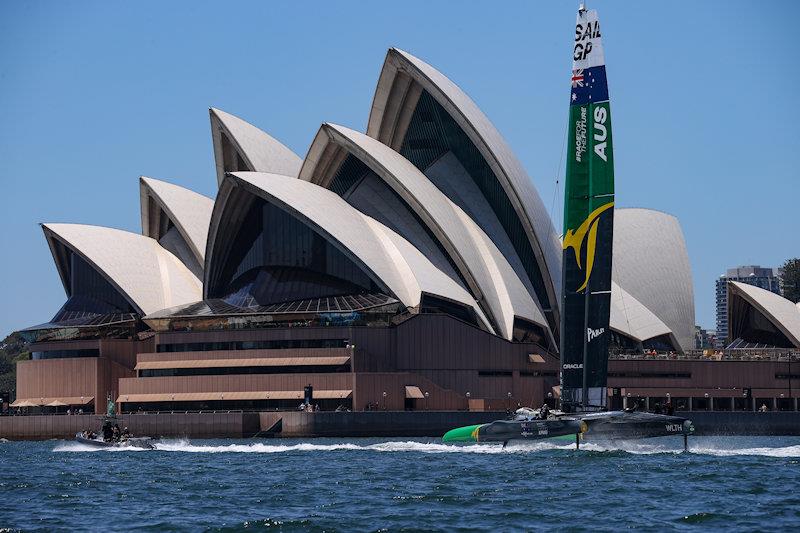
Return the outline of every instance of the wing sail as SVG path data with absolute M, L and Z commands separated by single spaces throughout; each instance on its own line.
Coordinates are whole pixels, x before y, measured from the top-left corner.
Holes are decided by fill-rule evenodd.
M 563 278 L 561 340 L 561 395 L 563 408 L 589 410 L 603 408 L 607 405 L 607 381 L 613 225 L 614 190 L 611 118 L 601 29 L 596 11 L 581 8 L 578 13 L 575 29 L 571 80 L 568 147 L 565 192 L 563 252 Z

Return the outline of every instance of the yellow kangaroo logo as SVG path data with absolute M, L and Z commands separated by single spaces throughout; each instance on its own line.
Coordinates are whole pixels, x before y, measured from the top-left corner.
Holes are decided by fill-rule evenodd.
M 597 208 L 589 215 L 575 231 L 569 229 L 563 239 L 563 249 L 565 250 L 570 247 L 574 250 L 576 261 L 580 269 L 583 269 L 581 262 L 581 249 L 588 230 L 585 277 L 583 284 L 575 292 L 582 291 L 587 285 L 592 271 L 595 255 L 598 222 L 601 213 L 613 207 L 614 202 L 612 201 Z

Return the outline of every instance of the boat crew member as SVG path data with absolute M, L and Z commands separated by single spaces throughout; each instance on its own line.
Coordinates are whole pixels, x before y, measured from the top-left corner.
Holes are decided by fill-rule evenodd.
M 111 441 L 113 438 L 113 431 L 111 423 L 107 421 L 102 425 L 103 440 L 107 442 Z

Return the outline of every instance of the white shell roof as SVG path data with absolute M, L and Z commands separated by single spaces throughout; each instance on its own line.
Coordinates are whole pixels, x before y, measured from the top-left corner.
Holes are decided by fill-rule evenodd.
M 296 177 L 302 164 L 301 158 L 283 144 L 260 129 L 245 121 L 235 116 L 215 108 L 209 110 L 211 123 L 218 182 L 220 185 L 225 175 L 219 131 L 220 127 L 225 131 L 241 156 L 253 171 L 275 173 Z
M 355 130 L 332 124 L 323 124 L 321 133 L 316 136 L 315 143 L 326 143 L 328 139 L 343 147 L 363 162 L 407 202 L 410 207 L 441 243 L 470 285 L 476 298 L 486 302 L 484 311 L 492 317 L 500 335 L 507 339 L 512 339 L 514 317 L 518 316 L 548 328 L 543 314 L 503 255 L 474 221 L 447 197 L 420 171 L 400 154 L 384 144 Z M 313 179 L 315 163 L 306 163 L 300 173 L 300 179 Z M 317 152 L 324 148 L 313 148 L 308 151 Z
M 739 295 L 759 311 L 794 344 L 795 348 L 800 348 L 800 305 L 795 305 L 789 300 L 770 291 L 751 285 L 739 282 L 728 281 L 733 293 Z M 729 307 L 732 299 L 728 298 Z
M 55 238 L 89 263 L 123 294 L 136 309 L 143 314 L 149 314 L 167 307 L 189 303 L 202 299 L 201 281 L 193 274 L 172 254 L 164 249 L 154 239 L 127 231 L 91 225 L 54 223 L 42 225 L 48 241 Z M 61 277 L 67 287 L 68 273 L 59 271 Z
M 538 257 L 545 285 L 549 284 L 548 295 L 555 313 L 560 305 L 561 267 L 561 243 L 550 217 L 530 178 L 522 165 L 497 129 L 469 96 L 459 87 L 435 68 L 407 52 L 393 48 L 388 51 L 386 60 L 377 85 L 368 123 L 367 134 L 378 139 L 385 113 L 389 112 L 390 94 L 397 71 L 401 70 L 411 76 L 443 106 L 475 144 L 497 177 L 515 209 L 526 231 L 533 250 Z
M 353 208 L 334 192 L 308 182 L 276 174 L 244 172 L 230 173 L 226 178 L 286 210 L 307 223 L 339 245 L 351 258 L 358 263 L 407 307 L 415 307 L 420 304 L 423 293 L 439 296 L 471 307 L 488 330 L 494 332 L 480 308 L 470 294 L 438 269 L 412 245 L 389 228 Z
M 694 332 L 695 316 L 692 274 L 682 230 L 678 221 L 674 216 L 655 210 L 636 208 L 614 209 L 614 226 L 612 279 L 662 321 L 672 331 L 683 351 L 694 347 Z
M 538 304 L 532 299 L 530 294 L 522 282 L 509 264 L 506 258 L 483 230 L 459 207 L 454 204 L 453 208 L 472 237 L 472 243 L 483 260 L 491 278 L 495 281 L 493 289 L 497 294 L 497 299 L 503 309 L 502 316 L 503 321 L 501 328 L 506 339 L 512 339 L 514 317 L 520 317 L 539 325 L 544 329 L 549 341 L 553 347 L 557 345 L 546 320 Z
M 662 335 L 672 335 L 671 330 L 653 313 L 620 286 L 612 280 L 611 293 L 610 327 L 616 331 L 640 342 Z
M 144 235 L 154 238 L 159 236 L 149 234 L 149 214 L 147 198 L 152 198 L 171 219 L 197 259 L 201 266 L 204 262 L 204 258 L 209 225 L 214 203 L 212 199 L 188 189 L 163 181 L 143 176 L 140 179 L 140 198 L 142 231 Z

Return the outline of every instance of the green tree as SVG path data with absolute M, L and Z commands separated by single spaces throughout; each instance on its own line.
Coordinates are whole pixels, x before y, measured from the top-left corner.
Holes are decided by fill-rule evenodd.
M 781 268 L 781 281 L 783 293 L 783 296 L 793 302 L 800 302 L 800 258 L 793 258 L 785 261 Z
M 11 392 L 15 391 L 16 383 L 16 362 L 31 358 L 28 349 L 28 344 L 19 333 L 12 333 L 0 342 L 0 392 Z

